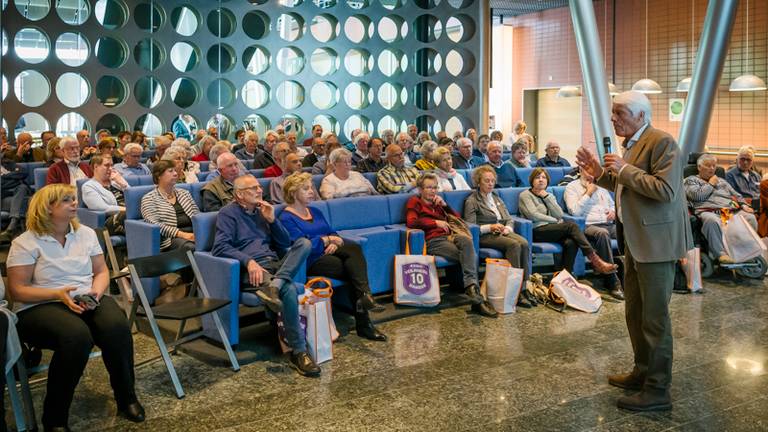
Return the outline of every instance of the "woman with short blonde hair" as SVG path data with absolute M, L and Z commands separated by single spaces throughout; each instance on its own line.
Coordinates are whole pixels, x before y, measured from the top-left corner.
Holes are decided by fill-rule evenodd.
M 457 172 L 453 167 L 453 157 L 450 150 L 446 147 L 438 147 L 433 154 L 433 158 L 438 168 L 434 172 L 439 178 L 439 185 L 440 191 L 469 190 L 471 189 L 462 174 Z

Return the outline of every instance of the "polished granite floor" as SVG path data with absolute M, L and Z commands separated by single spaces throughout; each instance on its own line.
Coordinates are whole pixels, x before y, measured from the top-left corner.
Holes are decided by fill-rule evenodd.
M 99 360 L 92 360 L 78 388 L 70 415 L 73 430 L 236 431 L 545 431 L 654 431 L 658 430 L 729 431 L 768 431 L 768 376 L 764 371 L 768 357 L 768 294 L 764 281 L 721 279 L 707 281 L 704 295 L 674 295 L 672 304 L 675 350 L 673 389 L 674 410 L 667 413 L 635 414 L 615 408 L 615 399 L 624 393 L 608 385 L 605 376 L 631 367 L 631 351 L 623 319 L 623 304 L 607 301 L 599 313 L 590 315 L 573 311 L 563 314 L 541 307 L 491 320 L 468 314 L 464 306 L 382 323 L 379 327 L 390 336 L 390 343 L 365 342 L 352 333 L 344 336 L 334 349 L 335 359 L 323 365 L 321 379 L 303 379 L 286 366 L 286 360 L 276 352 L 268 328 L 249 328 L 246 341 L 238 348 L 243 370 L 235 374 L 220 358 L 211 358 L 202 342 L 173 358 L 188 396 L 180 401 L 175 397 L 167 374 L 161 362 L 153 362 L 137 368 L 137 391 L 147 411 L 147 422 L 135 425 L 117 417 L 104 368 Z M 137 361 L 158 355 L 152 340 L 143 335 L 136 335 Z M 44 386 L 32 388 L 39 418 Z M 343 333 L 349 323 L 342 319 L 339 326 Z

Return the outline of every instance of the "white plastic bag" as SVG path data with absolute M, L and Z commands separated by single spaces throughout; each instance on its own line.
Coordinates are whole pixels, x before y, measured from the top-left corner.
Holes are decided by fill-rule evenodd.
M 757 234 L 742 215 L 737 213 L 730 218 L 727 223 L 723 224 L 723 241 L 725 248 L 727 254 L 737 263 L 745 262 L 762 255 L 765 251 L 765 245 Z
M 515 313 L 517 301 L 522 288 L 524 270 L 512 267 L 508 261 L 503 259 L 496 259 L 488 258 L 486 261 L 486 269 L 484 278 L 481 289 L 486 294 L 488 302 L 493 306 L 496 311 L 503 314 Z
M 333 343 L 340 337 L 333 320 L 331 298 L 333 292 L 330 281 L 324 278 L 314 278 L 306 282 L 304 294 L 298 297 L 299 305 L 299 315 L 301 331 L 304 331 L 310 357 L 318 364 L 331 360 L 333 356 Z M 283 353 L 291 351 L 286 341 L 284 324 L 282 314 L 278 314 L 278 334 Z M 321 288 L 317 288 L 318 284 L 325 285 Z
M 692 292 L 698 292 L 703 290 L 703 286 L 701 272 L 700 250 L 698 247 L 688 251 L 683 269 L 686 276 L 688 289 Z
M 563 299 L 568 307 L 585 312 L 592 313 L 597 312 L 600 308 L 602 304 L 602 298 L 592 287 L 578 282 L 568 271 L 562 270 L 556 274 L 550 283 L 550 290 L 557 296 Z

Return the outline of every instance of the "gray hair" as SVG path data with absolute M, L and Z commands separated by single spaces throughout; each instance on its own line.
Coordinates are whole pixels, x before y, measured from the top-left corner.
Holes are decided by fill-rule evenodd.
M 256 141 L 258 142 L 259 138 L 258 132 L 251 130 L 245 132 L 244 139 L 249 139 L 255 136 Z
M 526 152 L 529 151 L 528 144 L 526 140 L 522 138 L 520 139 L 519 139 L 512 145 L 511 150 L 512 153 L 516 152 L 517 150 L 524 149 Z
M 344 148 L 337 148 L 332 151 L 329 156 L 329 160 L 332 165 L 339 161 L 343 158 L 351 159 L 352 155 L 349 151 Z
M 209 159 L 214 168 L 217 166 L 216 162 L 219 156 L 225 153 L 231 152 L 230 148 L 225 144 L 216 144 L 209 150 Z M 209 170 L 213 170 L 211 169 L 209 164 Z
M 420 152 L 424 157 L 428 157 L 437 149 L 438 145 L 437 143 L 431 140 L 428 140 L 423 142 L 420 148 Z
M 174 140 L 173 140 L 171 144 L 173 146 L 179 146 L 184 148 L 189 149 L 191 148 L 191 144 L 188 139 L 182 138 L 178 138 Z
M 717 163 L 717 159 L 715 155 L 708 153 L 703 153 L 697 160 L 697 167 L 703 166 L 702 165 L 706 162 L 712 162 Z
M 62 138 L 61 139 L 58 145 L 59 149 L 63 150 L 66 145 L 73 142 L 79 146 L 79 143 L 76 138 L 75 138 L 71 136 L 66 136 Z
M 496 140 L 492 140 L 494 141 L 490 141 L 487 146 L 487 152 L 491 152 L 490 151 L 491 146 L 497 146 L 503 150 L 503 147 L 500 141 Z
M 737 154 L 738 156 L 747 155 L 751 157 L 752 158 L 754 158 L 755 151 L 753 147 L 748 145 L 747 145 L 740 147 Z
M 181 146 L 175 146 L 175 145 L 168 148 L 164 153 L 161 159 L 164 160 L 168 160 L 173 161 L 177 156 L 181 156 L 185 161 L 188 157 L 188 150 Z
M 435 183 L 439 183 L 439 179 L 437 175 L 432 172 L 427 171 L 422 174 L 417 180 L 417 186 L 422 189 L 425 180 L 431 180 L 435 182 Z
M 461 137 L 463 138 L 459 138 L 456 142 L 456 146 L 457 148 L 465 144 L 469 144 L 471 147 L 473 144 L 473 143 L 471 139 L 466 137 Z
M 123 150 L 125 154 L 127 154 L 133 150 L 138 149 L 139 151 L 143 151 L 143 149 L 141 145 L 136 143 L 127 143 Z
M 216 139 L 209 135 L 205 136 L 199 140 L 198 145 L 201 150 L 204 147 L 206 143 L 211 142 L 212 146 L 216 144 Z M 177 139 L 174 143 L 178 141 Z
M 644 113 L 644 118 L 647 123 L 651 122 L 652 107 L 650 101 L 645 94 L 632 90 L 623 92 L 614 97 L 613 104 L 626 106 L 633 116 L 637 116 L 640 112 Z
M 361 132 L 356 135 L 355 136 L 352 141 L 355 146 L 357 146 L 358 142 L 364 137 L 368 139 L 370 142 L 370 135 L 366 132 Z

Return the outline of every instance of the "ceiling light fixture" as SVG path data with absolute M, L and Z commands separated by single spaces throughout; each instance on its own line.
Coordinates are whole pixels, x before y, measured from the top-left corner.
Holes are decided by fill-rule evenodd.
M 737 92 L 757 91 L 766 90 L 766 83 L 760 78 L 753 74 L 745 73 L 732 81 L 728 91 Z M 744 69 L 748 72 L 749 64 L 749 0 L 747 0 L 746 6 L 745 43 L 745 58 Z
M 647 78 L 643 78 L 635 83 L 632 87 L 632 90 L 647 94 L 658 94 L 662 93 L 662 89 L 658 83 L 651 79 Z M 648 76 L 648 20 L 648 0 L 645 0 L 645 75 Z

